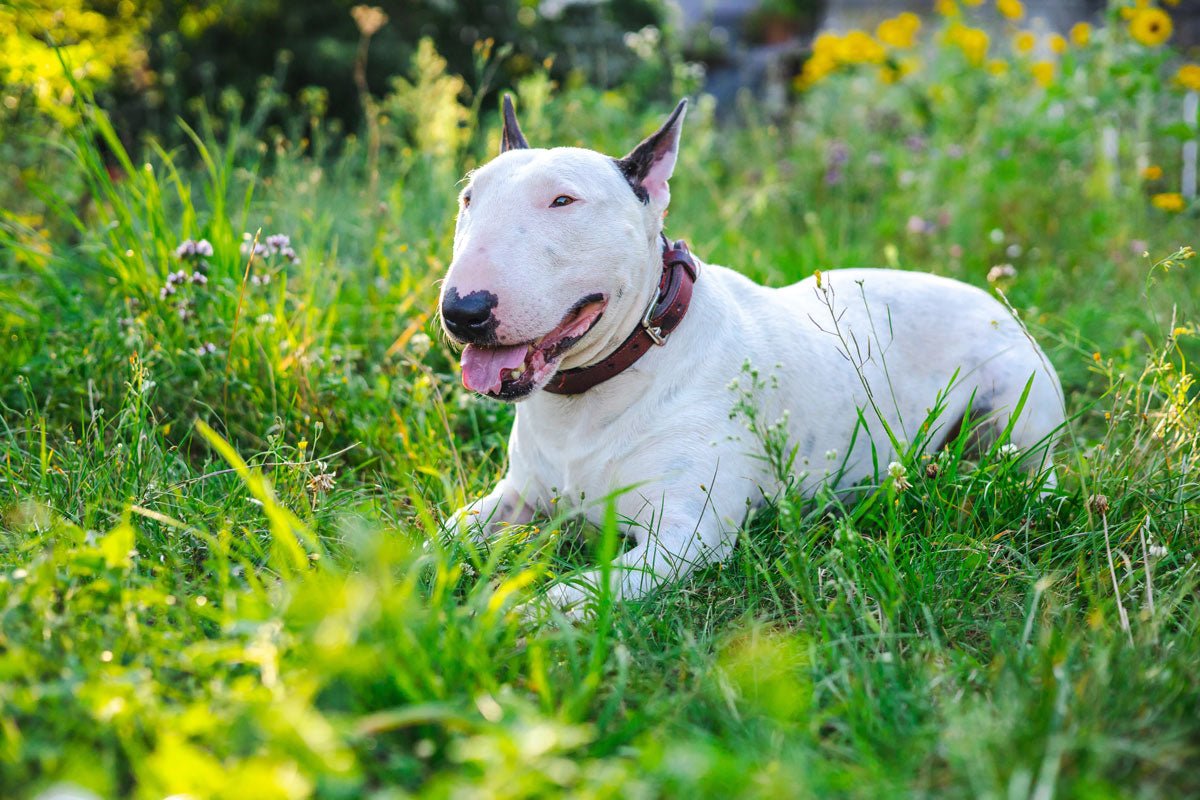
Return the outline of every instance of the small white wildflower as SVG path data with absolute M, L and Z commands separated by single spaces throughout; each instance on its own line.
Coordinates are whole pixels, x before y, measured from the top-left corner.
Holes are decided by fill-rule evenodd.
M 1023 249 L 1020 244 L 1012 243 L 1006 249 L 1006 255 L 1010 258 L 1018 258 L 1023 254 Z
M 176 258 L 183 259 L 195 255 L 197 251 L 196 247 L 197 243 L 190 239 L 187 239 L 178 246 L 175 251 Z
M 832 461 L 838 459 L 838 451 L 835 449 L 830 449 L 825 452 L 824 456 L 826 460 Z
M 1005 234 L 1003 230 L 998 228 L 994 228 L 989 233 L 989 240 L 994 244 L 1001 244 L 1005 239 Z
M 987 274 L 987 281 L 993 284 L 1003 280 L 1015 278 L 1017 272 L 1014 266 L 1008 263 L 994 265 Z
M 1148 555 L 1154 559 L 1160 559 L 1168 555 L 1169 551 L 1165 546 L 1157 544 L 1153 544 L 1148 547 Z
M 908 480 L 905 467 L 899 462 L 893 461 L 888 464 L 887 471 L 889 477 L 893 480 L 895 488 L 899 492 L 903 492 L 912 487 Z
M 259 324 L 267 325 L 272 324 L 277 320 L 274 315 L 270 313 L 265 313 L 258 316 L 256 320 Z
M 1020 453 L 1020 448 L 1011 442 L 1002 446 L 998 450 L 998 454 L 1001 458 L 1006 460 L 1014 458 Z
M 203 257 L 211 257 L 214 253 L 213 245 L 206 239 L 201 239 L 195 243 L 195 247 L 194 248 L 196 255 Z
M 418 332 L 411 337 L 409 344 L 414 355 L 418 358 L 422 358 L 428 353 L 431 348 L 432 342 L 430 337 L 426 334 L 422 332 Z

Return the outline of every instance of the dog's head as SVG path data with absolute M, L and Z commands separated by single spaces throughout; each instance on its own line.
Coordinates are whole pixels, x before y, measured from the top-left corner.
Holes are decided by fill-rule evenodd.
M 494 399 L 521 400 L 546 384 L 556 371 L 597 361 L 630 334 L 657 288 L 661 269 L 660 233 L 670 194 L 667 182 L 675 164 L 686 101 L 682 101 L 660 129 L 619 160 L 581 148 L 531 149 L 520 129 L 509 97 L 504 97 L 501 155 L 472 173 L 460 197 L 453 260 L 443 284 L 440 306 L 444 327 L 451 339 L 462 345 L 463 384 Z

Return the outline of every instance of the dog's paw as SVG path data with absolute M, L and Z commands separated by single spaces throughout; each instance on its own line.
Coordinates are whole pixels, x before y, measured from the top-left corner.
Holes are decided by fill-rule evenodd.
M 480 521 L 480 510 L 471 505 L 459 509 L 443 522 L 439 531 L 439 539 L 443 545 L 459 542 L 466 543 L 477 549 L 486 550 L 490 538 L 487 524 Z
M 583 622 L 595 616 L 595 594 L 589 587 L 563 583 L 556 583 L 547 588 L 543 593 L 519 605 L 516 610 L 523 621 L 529 624 L 543 624 L 557 617 L 562 617 L 572 623 Z

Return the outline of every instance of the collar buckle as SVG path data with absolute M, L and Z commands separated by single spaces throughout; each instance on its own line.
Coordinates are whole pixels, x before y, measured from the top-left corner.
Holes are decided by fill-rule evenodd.
M 641 326 L 656 346 L 663 346 L 666 342 L 668 334 L 663 334 L 661 327 L 656 325 L 652 324 L 652 318 L 659 301 L 659 297 L 655 296 L 650 299 L 640 322 Z

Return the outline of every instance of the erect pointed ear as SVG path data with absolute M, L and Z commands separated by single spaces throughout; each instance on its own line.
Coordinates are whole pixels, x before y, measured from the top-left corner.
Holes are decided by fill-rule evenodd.
M 667 183 L 672 174 L 677 158 L 681 130 L 688 100 L 683 99 L 658 131 L 649 136 L 623 158 L 617 160 L 618 167 L 629 182 L 634 192 L 643 203 L 653 202 L 665 208 L 669 201 L 669 189 Z
M 511 95 L 507 93 L 503 97 L 502 103 L 503 125 L 500 149 L 501 153 L 516 149 L 528 149 L 529 145 L 522 132 L 516 117 Z

